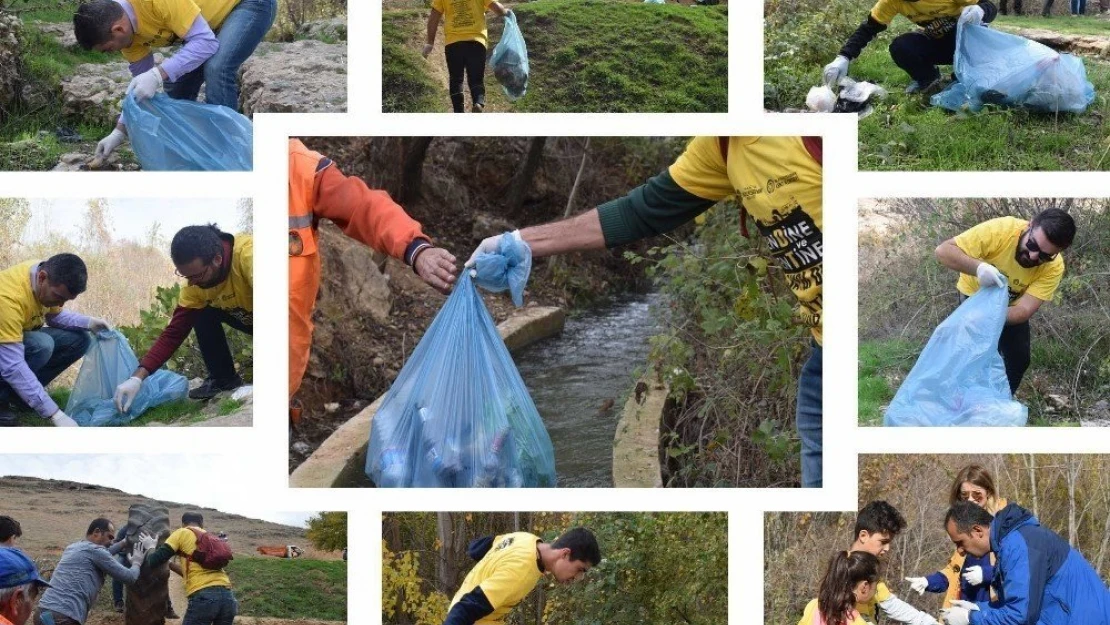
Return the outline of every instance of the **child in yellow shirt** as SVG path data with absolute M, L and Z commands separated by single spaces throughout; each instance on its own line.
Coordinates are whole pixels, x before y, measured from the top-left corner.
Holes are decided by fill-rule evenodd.
M 830 559 L 820 584 L 819 597 L 809 602 L 798 625 L 867 625 L 856 606 L 871 601 L 875 595 L 879 584 L 879 559 L 873 554 L 860 551 L 839 551 Z
M 423 51 L 424 58 L 428 57 L 434 47 L 436 34 L 440 21 L 444 21 L 445 52 L 449 76 L 449 91 L 454 113 L 464 113 L 463 79 L 465 73 L 472 99 L 472 112 L 483 112 L 485 101 L 484 76 L 488 43 L 488 34 L 484 13 L 492 7 L 503 18 L 511 12 L 495 0 L 432 0 L 427 26 L 427 39 Z

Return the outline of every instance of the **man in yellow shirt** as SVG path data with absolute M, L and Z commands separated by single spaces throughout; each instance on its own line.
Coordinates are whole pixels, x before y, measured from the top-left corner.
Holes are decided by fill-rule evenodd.
M 1062 252 L 1072 244 L 1076 231 L 1074 220 L 1066 211 L 1053 208 L 1040 212 L 1030 221 L 1013 217 L 1001 217 L 984 222 L 940 244 L 934 252 L 940 264 L 961 273 L 957 285 L 961 301 L 974 294 L 982 286 L 1008 288 L 1010 304 L 998 347 L 1004 362 L 1011 393 L 1015 394 L 1030 363 L 1030 319 L 1045 302 L 1053 298 L 1065 270 Z
M 181 625 L 232 625 L 238 609 L 238 604 L 232 591 L 230 578 L 223 569 L 207 569 L 193 559 L 201 536 L 205 534 L 203 515 L 195 512 L 185 512 L 182 517 L 182 527 L 170 534 L 163 544 L 146 556 L 145 563 L 152 567 L 160 566 L 179 554 L 187 560 L 184 568 L 171 564 L 171 569 L 184 577 L 188 606 Z
M 445 52 L 449 76 L 449 91 L 454 113 L 464 113 L 463 79 L 465 73 L 471 94 L 473 112 L 482 112 L 485 104 L 484 76 L 488 43 L 488 33 L 485 20 L 485 13 L 491 6 L 502 18 L 509 14 L 509 10 L 495 0 L 432 0 L 427 26 L 427 37 L 422 56 L 426 59 L 433 49 L 439 22 L 444 20 Z
M 485 239 L 466 262 L 469 267 L 479 253 L 497 251 L 501 236 L 516 236 L 529 246 L 534 258 L 571 252 L 610 248 L 674 230 L 728 197 L 735 197 L 741 204 L 741 231 L 746 237 L 748 216 L 752 217 L 799 304 L 796 315 L 799 323 L 811 330 L 812 348 L 798 381 L 796 422 L 801 441 L 801 481 L 803 487 L 822 487 L 822 344 L 823 274 L 822 195 L 823 150 L 821 137 L 697 137 L 691 140 L 683 154 L 667 169 L 627 195 L 569 219 L 529 228 Z
M 78 44 L 85 49 L 106 52 L 120 51 L 128 63 L 133 78 L 126 91 L 138 100 L 148 99 L 162 89 L 172 98 L 196 100 L 203 82 L 208 103 L 239 109 L 238 73 L 243 62 L 251 56 L 268 31 L 276 16 L 278 0 L 89 0 L 80 4 L 74 18 L 74 31 Z M 120 145 L 127 136 L 121 120 L 111 134 L 98 143 L 96 155 L 105 158 Z M 154 50 L 180 41 L 184 42 L 181 50 L 160 64 L 155 63 Z
M 25 261 L 0 272 L 0 406 L 0 426 L 18 426 L 18 418 L 11 410 L 27 407 L 57 426 L 76 427 L 76 422 L 63 412 L 45 390 L 45 386 L 85 354 L 90 342 L 89 333 L 111 329 L 107 321 L 63 309 L 63 305 L 85 291 L 87 284 L 87 269 L 82 259 L 73 254 L 61 253 L 43 261 Z
M 249 235 L 234 235 L 222 232 L 213 224 L 202 226 L 188 226 L 179 231 L 172 240 L 170 254 L 178 275 L 186 280 L 187 285 L 181 289 L 178 302 L 169 323 L 144 357 L 131 377 L 116 387 L 115 400 L 117 409 L 125 413 L 139 391 L 142 381 L 164 365 L 193 330 L 208 373 L 203 383 L 188 393 L 191 399 L 208 400 L 223 391 L 233 390 L 244 384 L 235 366 L 223 327 L 224 324 L 249 335 L 253 335 L 253 237 Z
M 930 96 L 942 90 L 944 85 L 937 65 L 953 65 L 956 45 L 957 24 L 977 25 L 992 22 L 998 11 L 989 0 L 878 0 L 865 20 L 847 40 L 836 58 L 824 68 L 823 76 L 825 84 L 835 84 L 847 75 L 849 63 L 858 56 L 873 38 L 886 29 L 896 16 L 901 15 L 918 25 L 921 29 L 900 35 L 891 42 L 889 49 L 893 61 L 909 75 L 912 81 L 906 89 L 906 94 L 919 93 L 927 101 Z
M 860 551 L 870 553 L 883 561 L 889 552 L 894 539 L 907 525 L 903 516 L 889 503 L 881 500 L 870 502 L 859 511 L 854 526 L 854 539 L 849 551 L 853 552 Z M 866 601 L 857 603 L 856 608 L 863 620 L 869 623 L 876 623 L 879 612 L 891 621 L 908 625 L 938 625 L 937 620 L 928 614 L 915 608 L 893 594 L 883 580 L 879 581 L 872 597 Z
M 478 563 L 467 575 L 453 599 L 444 625 L 490 625 L 503 623 L 510 611 L 530 593 L 544 574 L 550 574 L 558 583 L 569 583 L 580 579 L 593 566 L 597 566 L 601 560 L 600 550 L 593 532 L 584 528 L 573 528 L 549 545 L 535 535 L 525 532 L 517 532 L 495 536 L 488 536 L 472 541 L 468 548 L 468 555 Z

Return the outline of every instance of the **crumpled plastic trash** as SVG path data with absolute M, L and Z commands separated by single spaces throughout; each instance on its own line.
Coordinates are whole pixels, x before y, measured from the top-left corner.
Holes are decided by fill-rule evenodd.
M 164 369 L 158 370 L 145 379 L 126 414 L 117 412 L 114 401 L 115 388 L 132 375 L 139 363 L 125 337 L 119 331 L 103 331 L 96 334 L 84 357 L 65 409 L 66 414 L 82 426 L 115 426 L 129 423 L 149 409 L 167 402 L 185 398 L 188 391 L 188 381 L 184 376 Z
M 244 385 L 232 392 L 231 399 L 235 401 L 244 401 L 251 398 L 253 395 L 253 385 Z
M 518 307 L 523 306 L 523 293 L 529 277 L 532 264 L 531 250 L 527 243 L 517 239 L 508 232 L 499 238 L 499 250 L 495 253 L 484 253 L 477 256 L 471 270 L 475 284 L 491 292 L 500 292 L 509 291 L 513 302 Z
M 450 295 L 402 369 L 373 418 L 365 467 L 366 474 L 380 487 L 554 487 L 556 482 L 553 448 L 545 426 L 480 295 L 470 271 L 464 271 Z M 482 276 L 484 267 L 493 267 L 488 258 L 473 271 Z M 501 272 L 496 282 L 509 285 L 508 272 Z
M 997 346 L 1005 322 L 1009 299 L 1008 288 L 982 287 L 937 327 L 911 371 L 899 389 L 884 415 L 884 426 L 1024 426 L 1027 421 L 1029 409 L 1012 398 L 1002 359 Z
M 811 88 L 807 95 L 806 102 L 807 107 L 813 112 L 832 113 L 857 113 L 862 120 L 873 112 L 873 101 L 881 99 L 886 96 L 886 90 L 876 84 L 864 81 L 857 81 L 848 77 L 843 77 L 839 82 L 839 93 L 835 93 L 829 84 Z
M 958 81 L 931 98 L 931 104 L 955 111 L 966 109 L 977 113 L 986 104 L 1014 107 L 1024 107 L 1047 112 L 1083 112 L 1095 99 L 1094 87 L 1087 79 L 1082 59 L 1069 54 L 1062 54 L 1040 43 L 1019 36 L 978 25 L 968 24 L 958 27 L 954 71 Z
M 123 118 L 133 150 L 143 169 L 149 171 L 250 171 L 253 167 L 253 126 L 249 119 L 228 107 L 175 99 L 161 93 L 142 102 L 137 102 L 132 94 L 126 95 L 123 105 Z
M 502 86 L 504 93 L 512 102 L 526 95 L 529 74 L 529 66 L 527 48 L 521 31 L 518 25 L 515 13 L 510 12 L 504 17 L 505 23 L 501 38 L 491 54 L 490 62 L 495 77 Z

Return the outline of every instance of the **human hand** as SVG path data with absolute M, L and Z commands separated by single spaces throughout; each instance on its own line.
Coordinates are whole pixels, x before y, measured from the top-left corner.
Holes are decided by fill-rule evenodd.
M 138 377 L 132 376 L 117 386 L 114 395 L 114 400 L 116 408 L 120 413 L 125 413 L 129 410 L 134 399 L 137 395 L 141 387 L 141 381 Z
M 510 236 L 514 237 L 518 240 L 522 240 L 519 229 L 509 233 L 496 235 L 484 239 L 474 251 L 463 267 L 469 268 L 474 265 L 476 258 L 480 255 L 486 253 L 496 253 L 499 249 L 502 236 Z
M 964 8 L 958 20 L 958 26 L 970 25 L 981 25 L 985 14 L 983 9 L 975 4 Z
M 434 288 L 443 293 L 448 293 L 456 279 L 458 271 L 455 265 L 456 258 L 443 248 L 430 247 L 425 249 L 418 254 L 414 262 L 415 271 L 419 277 Z
M 107 136 L 98 142 L 95 152 L 96 159 L 106 159 L 110 156 L 112 152 L 120 146 L 126 138 L 126 134 L 117 127 Z
M 113 328 L 107 320 L 101 318 L 91 317 L 90 316 L 88 328 L 91 332 L 96 333 L 104 331 L 105 332 L 109 332 L 113 330 Z
M 976 269 L 976 273 L 978 281 L 981 287 L 995 286 L 1002 288 L 1006 286 L 1006 280 L 1003 274 L 995 267 L 989 263 L 985 262 L 981 262 Z
M 59 410 L 49 418 L 56 427 L 79 427 L 78 424 L 61 410 Z
M 434 48 L 434 44 L 426 44 L 423 48 L 422 55 L 424 59 L 427 59 L 430 54 Z
M 971 566 L 966 569 L 962 576 L 967 583 L 976 586 L 982 584 L 983 580 L 983 571 L 981 566 Z
M 137 101 L 142 101 L 151 98 L 163 88 L 163 79 L 160 68 L 157 66 L 134 77 L 129 84 L 126 93 L 133 94 Z
M 928 585 L 928 580 L 924 577 L 906 577 L 904 581 L 910 582 L 910 586 L 912 590 L 918 592 L 919 595 L 923 595 Z
M 823 81 L 825 85 L 831 86 L 836 84 L 847 75 L 850 60 L 846 57 L 842 55 L 838 55 L 832 62 L 825 66 L 823 73 Z

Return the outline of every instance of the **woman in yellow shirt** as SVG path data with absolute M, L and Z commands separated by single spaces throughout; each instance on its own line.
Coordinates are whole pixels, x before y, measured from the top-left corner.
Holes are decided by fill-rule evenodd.
M 859 551 L 839 551 L 830 559 L 825 573 L 820 583 L 819 597 L 809 602 L 798 625 L 868 625 L 856 608 L 857 603 L 867 603 L 875 594 L 879 581 L 879 559 L 871 553 Z
M 484 13 L 492 7 L 503 18 L 511 12 L 495 0 L 432 0 L 427 26 L 427 39 L 422 54 L 426 59 L 433 49 L 439 22 L 444 21 L 445 52 L 449 76 L 449 91 L 454 113 L 464 113 L 463 79 L 465 74 L 470 90 L 472 101 L 472 112 L 482 112 L 485 105 L 484 76 L 488 43 L 488 34 Z

